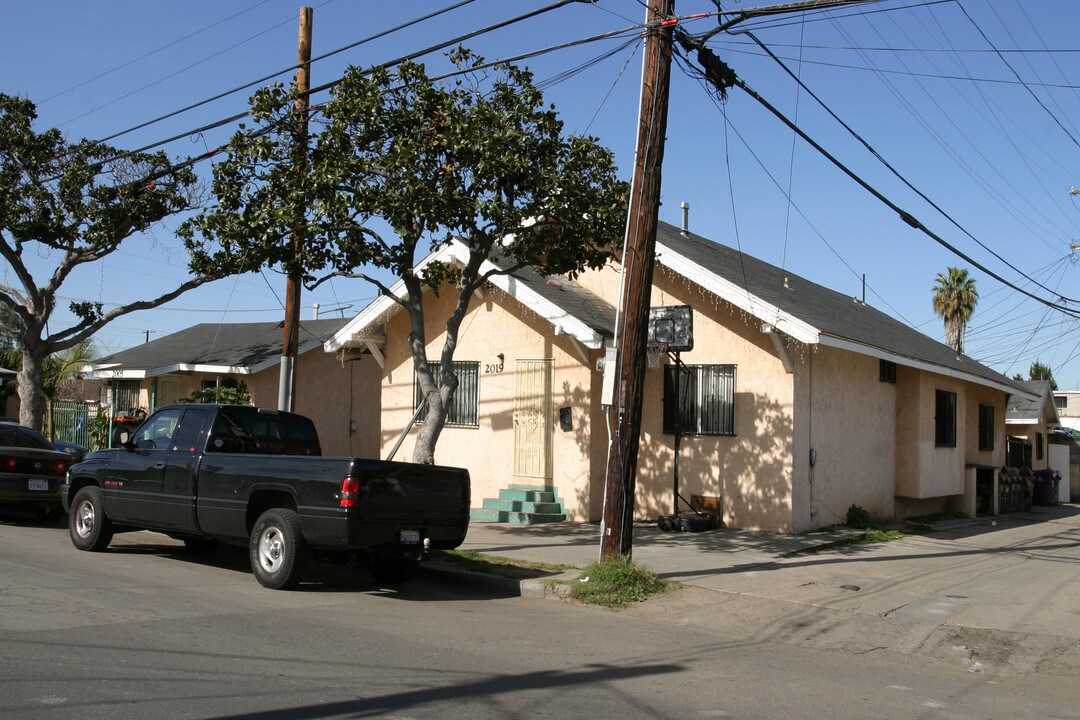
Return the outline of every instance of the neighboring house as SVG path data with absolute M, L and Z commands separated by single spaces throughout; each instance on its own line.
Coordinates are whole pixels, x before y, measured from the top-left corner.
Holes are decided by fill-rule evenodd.
M 1006 464 L 1017 467 L 1027 467 L 1036 470 L 1052 467 L 1048 446 L 1050 432 L 1060 426 L 1058 415 L 1049 380 L 1017 381 L 1029 391 L 1032 397 L 1012 397 L 1009 402 L 1006 417 L 1006 424 L 1009 437 L 1009 445 Z M 1055 469 L 1066 470 L 1060 463 Z
M 1054 404 L 1062 427 L 1080 431 L 1080 390 L 1068 390 L 1066 391 L 1054 391 L 1053 396 Z
M 694 349 L 681 355 L 689 374 L 689 404 L 683 415 L 691 431 L 682 443 L 679 480 L 682 494 L 719 507 L 728 526 L 799 532 L 844 521 L 849 506 L 857 504 L 878 518 L 927 513 L 949 507 L 975 513 L 976 486 L 994 483 L 1005 458 L 1005 412 L 1009 396 L 1037 397 L 1019 384 L 849 296 L 845 296 L 709 240 L 660 223 L 652 306 L 691 305 L 694 309 Z M 529 270 L 494 277 L 485 292 L 474 298 L 462 323 L 455 358 L 460 384 L 448 423 L 436 447 L 436 462 L 467 467 L 472 472 L 474 509 L 514 486 L 543 487 L 556 496 L 568 518 L 593 521 L 601 518 L 608 444 L 606 407 L 601 404 L 604 347 L 610 345 L 621 278 L 615 266 L 577 276 L 575 280 L 544 278 Z M 384 294 L 326 342 L 327 352 L 370 352 L 381 365 L 382 448 L 394 446 L 414 414 L 418 398 L 408 343 L 409 319 L 396 302 Z M 673 370 L 669 361 L 663 369 L 646 370 L 641 443 L 637 467 L 636 518 L 647 520 L 672 511 L 674 393 L 664 391 Z M 429 357 L 437 358 L 445 341 L 445 320 L 458 293 L 451 287 L 424 296 Z M 463 262 L 466 248 L 452 243 L 422 262 Z M 415 431 L 407 436 L 401 452 L 408 460 Z
M 272 408 L 278 407 L 280 360 L 283 336 L 282 322 L 227 324 L 201 324 L 106 357 L 88 367 L 91 376 L 107 382 L 105 402 L 117 416 L 131 415 L 133 410 L 152 412 L 158 407 L 182 401 L 197 390 L 244 382 L 254 405 Z M 318 351 L 325 340 L 346 324 L 344 319 L 300 321 L 299 352 L 295 367 L 294 410 L 313 418 L 318 429 L 325 455 L 371 456 L 378 452 L 378 368 L 372 358 L 345 358 Z

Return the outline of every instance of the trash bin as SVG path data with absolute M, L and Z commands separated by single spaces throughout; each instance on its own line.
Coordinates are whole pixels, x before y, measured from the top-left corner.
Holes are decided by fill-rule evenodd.
M 1055 479 L 1056 472 L 1051 469 L 1035 470 L 1033 474 L 1034 478 L 1033 501 L 1033 505 L 1050 506 L 1057 504 L 1057 489 Z

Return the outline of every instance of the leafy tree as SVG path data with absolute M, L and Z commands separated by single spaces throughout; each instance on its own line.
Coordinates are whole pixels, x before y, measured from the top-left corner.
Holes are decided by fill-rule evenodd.
M 1050 381 L 1051 391 L 1057 391 L 1058 387 L 1056 382 L 1053 376 L 1051 368 L 1037 360 L 1035 360 L 1030 367 L 1029 372 L 1029 379 L 1034 381 L 1039 380 Z
M 297 125 L 292 94 L 276 87 L 258 92 L 252 100 L 252 114 L 261 127 L 233 138 L 231 157 L 215 167 L 214 190 L 220 205 L 184 227 L 200 271 L 243 271 L 265 262 L 301 271 L 310 287 L 334 275 L 366 279 L 392 298 L 389 288 L 362 268 L 386 268 L 403 281 L 405 297 L 395 298 L 411 319 L 409 342 L 416 375 L 428 408 L 413 454 L 413 461 L 431 463 L 458 381 L 452 365 L 459 329 L 472 296 L 493 276 L 531 266 L 545 274 L 574 274 L 606 262 L 624 229 L 626 184 L 618 180 L 612 154 L 591 137 L 565 136 L 554 108 L 547 107 L 528 70 L 508 65 L 485 67 L 482 59 L 461 48 L 450 56 L 464 72 L 455 81 L 439 83 L 428 78 L 422 65 L 405 62 L 394 71 L 350 69 L 321 110 L 323 129 L 308 139 Z M 437 360 L 429 360 L 422 294 L 427 287 L 438 292 L 447 282 L 457 290 L 456 302 L 446 322 L 446 339 Z M 422 256 L 458 239 L 469 249 L 462 266 L 431 264 L 415 269 Z M 305 235 L 303 255 L 291 256 L 284 242 L 295 222 Z M 195 242 L 196 233 L 220 245 L 214 252 Z M 485 259 L 501 257 L 503 269 L 483 268 Z M 376 218 L 390 227 L 392 233 L 380 233 L 371 226 Z
M 935 313 L 944 320 L 946 343 L 958 353 L 964 353 L 964 338 L 966 325 L 973 313 L 979 298 L 974 279 L 970 278 L 966 269 L 951 267 L 944 273 L 938 273 L 933 289 L 932 304 Z
M 123 241 L 148 229 L 167 217 L 192 209 L 196 201 L 195 174 L 188 168 L 176 167 L 164 153 L 124 154 L 113 147 L 87 139 L 71 144 L 55 128 L 39 133 L 33 129 L 37 109 L 31 101 L 0 94 L 0 256 L 9 266 L 15 285 L 0 284 L 0 307 L 17 319 L 13 334 L 19 351 L 18 391 L 21 399 L 20 422 L 40 429 L 46 409 L 45 362 L 50 355 L 74 348 L 117 317 L 164 304 L 189 290 L 221 276 L 216 273 L 200 273 L 154 299 L 133 302 L 105 311 L 101 303 L 78 301 L 69 304 L 77 320 L 67 328 L 51 323 L 61 287 L 75 269 L 101 260 L 118 249 Z M 55 269 L 41 282 L 34 276 L 24 257 L 58 257 Z

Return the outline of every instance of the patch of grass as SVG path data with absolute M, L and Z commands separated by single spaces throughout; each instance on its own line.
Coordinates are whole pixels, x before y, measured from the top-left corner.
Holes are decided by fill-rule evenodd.
M 571 583 L 571 597 L 580 602 L 611 607 L 623 607 L 631 603 L 644 601 L 651 595 L 665 591 L 669 587 L 669 583 L 659 579 L 653 571 L 616 557 L 603 559 L 585 568 L 580 577 Z
M 890 541 L 913 535 L 914 533 L 897 530 L 871 530 L 863 534 L 850 539 L 847 544 L 854 545 L 884 542 Z
M 524 570 L 531 570 L 548 573 L 558 573 L 575 569 L 575 566 L 520 560 L 501 556 L 485 554 L 473 551 L 451 550 L 433 550 L 430 556 L 434 559 L 450 562 L 467 570 L 477 572 L 498 573 L 509 568 Z

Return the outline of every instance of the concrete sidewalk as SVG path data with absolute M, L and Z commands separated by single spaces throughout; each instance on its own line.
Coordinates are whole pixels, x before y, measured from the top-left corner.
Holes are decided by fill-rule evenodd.
M 746 628 L 769 628 L 775 638 L 812 646 L 865 651 L 883 648 L 959 661 L 972 672 L 998 668 L 1021 672 L 1045 671 L 1080 676 L 1080 505 L 1059 505 L 995 518 L 931 523 L 933 532 L 885 543 L 850 546 L 843 542 L 859 532 L 844 527 L 796 536 L 724 529 L 695 533 L 664 533 L 650 523 L 634 526 L 633 560 L 663 577 L 684 583 L 688 589 L 631 610 L 736 633 Z M 600 545 L 599 525 L 566 523 L 530 527 L 474 522 L 461 549 L 529 561 L 584 567 L 597 559 Z M 518 594 L 546 595 L 545 585 L 538 580 L 508 581 Z M 579 573 L 570 571 L 560 577 L 574 579 Z

